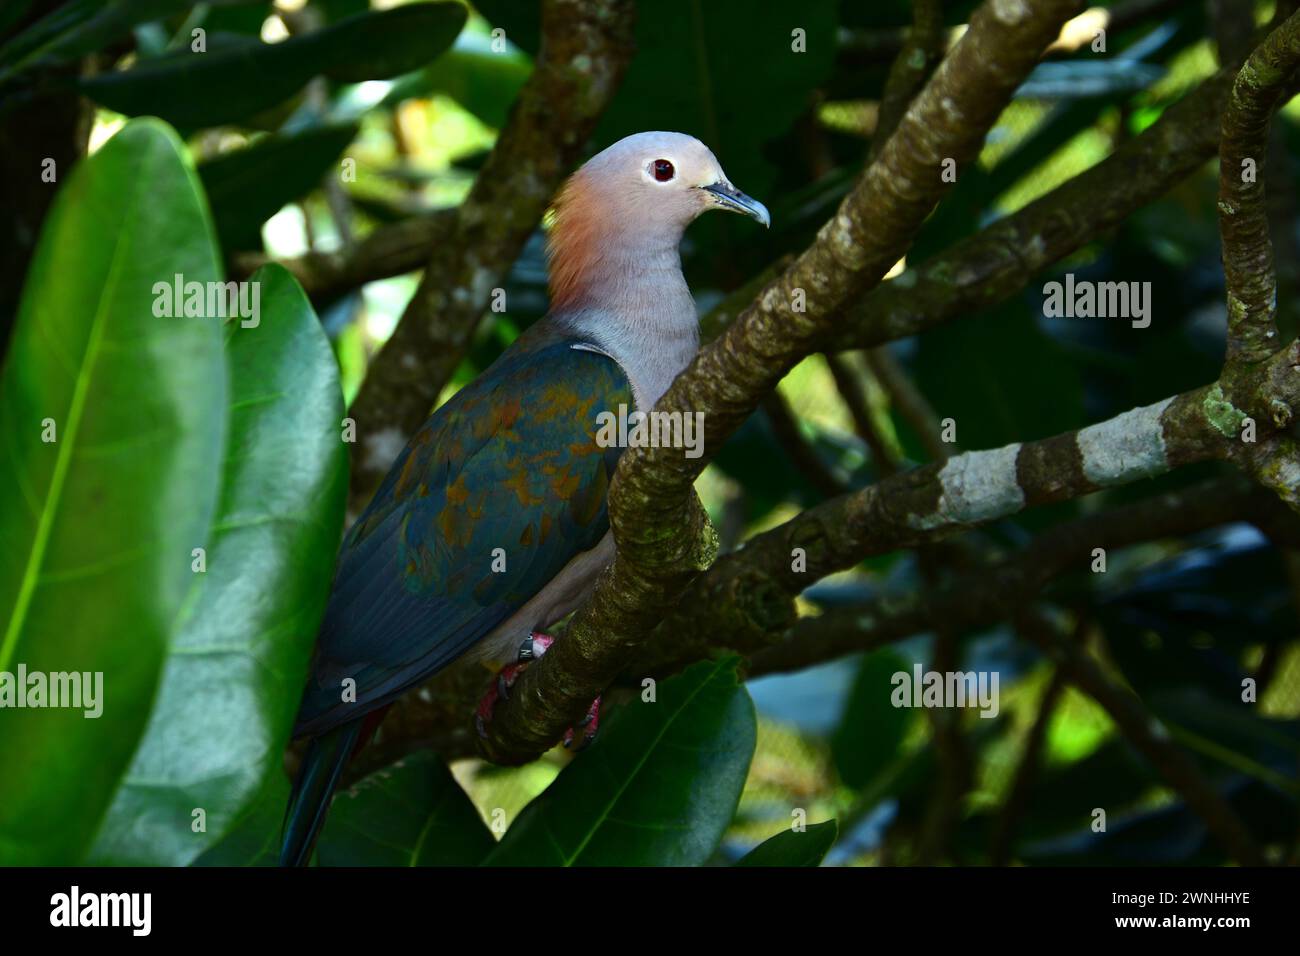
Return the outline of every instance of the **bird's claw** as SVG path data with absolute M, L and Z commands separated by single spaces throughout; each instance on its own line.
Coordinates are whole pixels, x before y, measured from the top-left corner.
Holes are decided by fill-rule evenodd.
M 493 684 L 481 699 L 476 709 L 475 728 L 481 738 L 487 738 L 487 725 L 491 720 L 496 705 L 499 700 L 508 700 L 510 689 L 520 674 L 530 662 L 544 655 L 554 642 L 554 638 L 534 631 L 521 643 L 516 662 L 502 668 Z M 583 719 L 576 725 L 566 730 L 562 742 L 565 748 L 580 751 L 591 743 L 598 731 L 601 699 L 597 697 L 589 707 Z
M 510 689 L 528 663 L 542 656 L 554 642 L 554 638 L 538 632 L 532 632 L 521 643 L 516 661 L 501 668 L 493 685 L 480 700 L 476 709 L 475 722 L 476 731 L 481 738 L 487 738 L 487 725 L 490 721 L 498 700 L 508 700 Z
M 599 729 L 601 698 L 597 697 L 590 705 L 584 717 L 577 725 L 566 730 L 562 742 L 564 747 L 578 752 L 589 746 L 596 736 Z M 582 736 L 576 747 L 574 745 L 578 730 L 582 730 Z

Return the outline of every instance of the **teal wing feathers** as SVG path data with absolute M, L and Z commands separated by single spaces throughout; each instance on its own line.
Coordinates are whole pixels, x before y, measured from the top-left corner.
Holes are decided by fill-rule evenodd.
M 615 361 L 551 333 L 523 337 L 488 370 L 443 405 L 408 443 L 373 500 L 346 537 L 295 732 L 316 734 L 385 704 L 459 657 L 537 594 L 573 557 L 597 544 L 607 530 L 606 491 L 619 453 L 598 443 L 599 413 L 633 403 L 628 382 Z M 355 701 L 344 699 L 344 681 L 355 680 Z

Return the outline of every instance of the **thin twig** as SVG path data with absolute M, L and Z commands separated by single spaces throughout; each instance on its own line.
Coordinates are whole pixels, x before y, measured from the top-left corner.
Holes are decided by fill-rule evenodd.
M 854 423 L 855 432 L 868 445 L 877 476 L 887 477 L 897 473 L 900 462 L 897 455 L 881 435 L 871 412 L 865 389 L 856 370 L 851 366 L 846 356 L 825 352 L 825 359 L 839 394 Z
M 1013 848 L 1021 820 L 1028 806 L 1030 794 L 1041 764 L 1048 731 L 1067 683 L 1060 668 L 1054 668 L 1038 704 L 1038 712 L 1027 736 L 1006 798 L 996 819 L 990 846 L 990 863 L 995 866 L 1005 866 L 1011 861 Z
M 1170 786 L 1180 794 L 1187 806 L 1203 820 L 1209 831 L 1232 858 L 1243 865 L 1260 866 L 1265 862 L 1262 852 L 1242 820 L 1201 772 L 1195 762 L 1173 742 L 1167 729 L 1130 690 L 1111 680 L 1091 657 L 1057 632 L 1041 613 L 1030 611 L 1023 616 L 1023 634 L 1035 643 L 1066 674 L 1070 681 L 1090 696 L 1105 710 L 1122 734 L 1151 764 Z
M 786 453 L 793 465 L 822 497 L 831 497 L 844 493 L 850 486 L 835 473 L 833 468 L 804 436 L 798 418 L 779 391 L 775 391 L 764 399 L 762 407 L 778 443 Z

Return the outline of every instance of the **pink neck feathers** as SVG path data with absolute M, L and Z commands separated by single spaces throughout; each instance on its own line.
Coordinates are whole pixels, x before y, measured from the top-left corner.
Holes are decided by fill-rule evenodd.
M 565 183 L 555 202 L 553 223 L 548 237 L 549 283 L 552 310 L 559 311 L 582 303 L 601 265 L 602 251 L 608 238 L 605 219 L 597 205 L 591 201 L 592 191 L 587 187 L 586 180 L 590 173 L 580 169 Z

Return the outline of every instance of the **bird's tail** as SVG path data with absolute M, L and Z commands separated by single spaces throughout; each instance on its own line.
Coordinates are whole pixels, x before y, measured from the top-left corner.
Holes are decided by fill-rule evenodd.
M 280 866 L 305 866 L 309 860 L 331 799 L 343 769 L 354 752 L 367 720 L 360 718 L 331 729 L 312 739 L 293 785 L 282 830 Z

